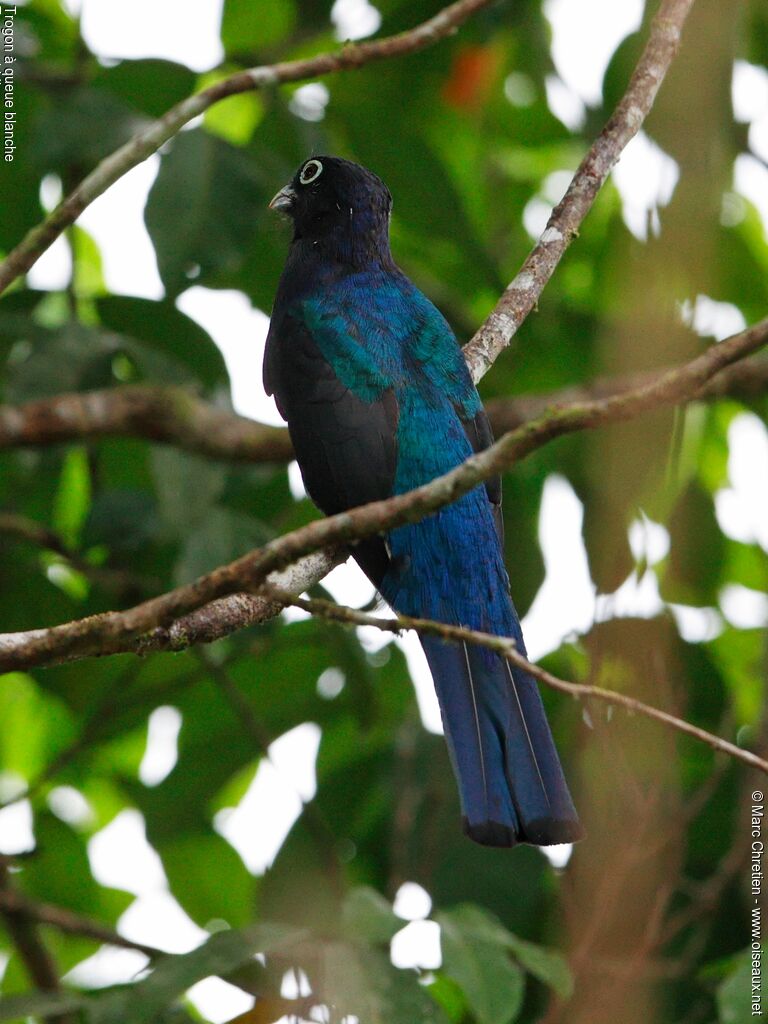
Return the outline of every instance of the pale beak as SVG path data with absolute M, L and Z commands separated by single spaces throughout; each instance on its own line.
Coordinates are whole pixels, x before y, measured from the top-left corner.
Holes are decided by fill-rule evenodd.
M 296 198 L 296 192 L 288 185 L 280 190 L 273 198 L 269 204 L 269 209 L 285 212 L 289 211 L 292 206 L 293 202 Z

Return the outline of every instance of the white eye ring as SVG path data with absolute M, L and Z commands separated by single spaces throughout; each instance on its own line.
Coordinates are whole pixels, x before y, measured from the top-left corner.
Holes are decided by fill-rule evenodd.
M 309 184 L 317 179 L 323 171 L 323 165 L 319 160 L 313 159 L 307 162 L 302 169 L 299 176 L 299 182 L 303 185 Z

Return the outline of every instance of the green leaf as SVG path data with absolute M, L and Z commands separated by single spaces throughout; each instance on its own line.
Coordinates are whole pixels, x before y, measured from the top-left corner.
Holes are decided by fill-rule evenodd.
M 94 499 L 84 532 L 84 541 L 89 546 L 107 544 L 113 553 L 118 552 L 133 556 L 139 552 L 152 551 L 160 531 L 157 506 L 154 495 L 148 491 L 126 490 L 103 490 Z
M 346 897 L 342 912 L 342 924 L 344 931 L 349 937 L 363 939 L 372 943 L 387 943 L 405 923 L 395 915 L 390 904 L 382 895 L 372 888 L 366 886 L 356 888 Z
M 190 69 L 180 64 L 165 60 L 152 58 L 137 60 L 124 60 L 113 66 L 99 66 L 93 80 L 93 86 L 108 91 L 128 105 L 153 118 L 162 116 L 171 107 L 194 92 L 196 75 Z
M 0 1021 L 19 1021 L 34 1017 L 40 1019 L 52 1019 L 54 1015 L 71 1013 L 86 1008 L 88 1000 L 85 996 L 67 992 L 57 993 L 38 992 L 27 995 L 0 998 Z
M 735 959 L 733 970 L 719 986 L 716 997 L 720 1024 L 740 1024 L 754 1016 L 754 1006 L 752 1000 L 752 951 L 748 948 Z M 764 963 L 767 950 L 764 946 L 760 954 Z M 760 1018 L 764 1020 L 764 1014 L 759 1014 Z M 758 1011 L 760 1006 L 760 1000 L 757 1001 Z
M 228 383 L 228 377 L 223 357 L 208 333 L 170 301 L 158 301 L 126 296 L 108 296 L 97 301 L 97 309 L 103 326 L 124 336 L 132 338 L 172 358 L 190 371 L 193 377 L 207 387 Z
M 184 539 L 181 553 L 176 567 L 175 578 L 179 584 L 191 581 L 197 577 L 235 559 L 270 539 L 263 526 L 251 517 L 219 507 L 210 508 L 204 522 L 199 523 Z
M 467 1010 L 467 1001 L 462 989 L 453 979 L 442 973 L 438 973 L 432 982 L 426 987 L 432 997 L 445 1012 L 453 1024 L 460 1024 L 465 1018 Z
M 107 291 L 104 275 L 102 256 L 98 245 L 91 235 L 75 223 L 70 230 L 74 254 L 74 290 L 77 298 L 89 298 L 102 295 Z
M 37 854 L 27 860 L 19 877 L 20 888 L 30 897 L 66 908 L 82 914 L 113 920 L 113 914 L 119 914 L 131 901 L 131 897 L 100 887 L 92 876 L 84 837 L 48 811 L 41 810 L 35 815 L 34 826 Z
M 761 629 L 736 629 L 729 627 L 707 645 L 713 661 L 718 668 L 728 687 L 733 705 L 733 712 L 739 724 L 757 725 L 764 708 L 766 683 L 761 668 L 765 655 L 765 631 Z
M 293 29 L 296 22 L 297 12 L 293 0 L 283 0 L 279 3 L 264 4 L 254 3 L 250 0 L 225 0 L 223 12 L 221 36 L 223 44 L 228 55 L 248 54 L 261 48 L 273 45 L 285 39 Z
M 78 43 L 78 34 L 75 20 L 65 11 L 57 0 L 36 0 L 35 4 L 26 5 L 23 13 L 24 27 L 30 34 L 34 52 L 39 52 L 44 59 L 64 63 L 72 59 L 77 51 Z
M 243 146 L 252 138 L 254 131 L 264 115 L 264 104 L 260 96 L 254 92 L 247 92 L 231 96 L 215 104 L 205 112 L 204 121 L 206 129 L 226 141 L 235 145 Z M 200 89 L 207 88 L 232 75 L 237 69 L 230 65 L 218 68 L 201 78 Z
M 73 738 L 74 731 L 72 717 L 58 699 L 41 691 L 30 676 L 19 673 L 2 676 L 1 685 L 3 712 L 0 716 L 0 761 L 4 770 L 17 773 L 27 780 L 32 780 L 42 772 L 49 760 Z
M 17 346 L 18 358 L 8 367 L 6 397 L 10 402 L 22 402 L 57 395 L 63 392 L 98 388 L 113 385 L 112 360 L 119 347 L 114 335 L 73 322 L 54 329 L 43 327 L 29 318 L 10 317 L 0 322 L 0 335 L 23 346 Z
M 17 244 L 24 235 L 38 223 L 44 215 L 40 200 L 40 175 L 31 158 L 32 141 L 34 136 L 33 127 L 44 100 L 33 88 L 16 88 L 14 98 L 14 109 L 17 115 L 14 139 L 17 149 L 13 163 L 3 162 L 0 178 L 0 208 L 2 212 L 0 219 L 0 249 L 8 251 Z M 5 303 L 10 294 L 3 297 Z
M 566 961 L 560 953 L 522 939 L 508 932 L 507 937 L 507 944 L 517 960 L 526 971 L 554 990 L 561 999 L 566 1000 L 573 994 L 573 978 Z
M 68 546 L 73 548 L 77 546 L 83 526 L 89 513 L 91 502 L 91 483 L 87 452 L 84 448 L 78 447 L 70 450 L 65 457 L 53 510 L 53 523 L 56 530 Z
M 213 505 L 224 487 L 226 470 L 223 466 L 187 453 L 166 447 L 154 450 L 151 457 L 160 515 L 166 527 L 175 534 L 187 535 L 190 528 L 203 525 L 207 518 Z
M 254 881 L 239 856 L 225 839 L 212 832 L 199 833 L 174 837 L 157 847 L 173 894 L 190 917 L 204 927 L 213 919 L 223 919 L 232 927 L 244 926 L 251 917 L 254 899 Z
M 110 93 L 85 86 L 62 92 L 54 91 L 44 113 L 39 116 L 33 153 L 44 167 L 57 169 L 66 174 L 71 167 L 85 167 L 89 169 L 116 150 L 147 124 L 147 120 Z
M 169 151 L 163 158 L 160 171 L 150 194 L 145 213 L 146 224 L 156 249 L 160 274 L 169 294 L 174 296 L 193 283 L 215 283 L 217 273 L 231 273 L 240 268 L 263 220 L 270 195 L 257 169 L 241 150 L 203 131 L 191 129 L 175 138 Z
M 202 979 L 212 975 L 224 977 L 248 961 L 257 953 L 281 952 L 297 944 L 306 934 L 290 927 L 269 923 L 262 923 L 241 931 L 226 931 L 215 934 L 202 946 L 187 955 L 169 956 L 159 961 L 149 977 L 134 985 L 112 992 L 94 1001 L 89 1014 L 89 1024 L 149 1024 L 187 990 Z
M 459 984 L 480 1024 L 508 1024 L 516 1019 L 521 1007 L 524 993 L 524 975 L 520 968 L 512 962 L 507 951 L 505 930 L 478 908 L 465 906 L 437 914 L 436 918 L 441 928 L 442 970 Z
M 764 593 L 768 592 L 768 562 L 763 551 L 758 545 L 738 542 L 729 539 L 726 548 L 726 565 L 723 577 L 724 581 L 739 583 L 743 586 Z
M 322 950 L 321 992 L 324 999 L 330 1002 L 340 1015 L 353 1014 L 366 1024 L 390 1024 L 394 1022 L 418 1022 L 422 1024 L 445 1024 L 446 1018 L 441 1008 L 431 999 L 427 990 L 419 984 L 418 977 L 414 971 L 393 968 L 388 955 L 379 950 L 334 942 L 326 942 Z
M 448 912 L 450 928 L 459 929 L 465 937 L 472 937 L 475 941 L 498 946 L 509 951 L 524 969 L 540 981 L 552 987 L 562 999 L 566 999 L 572 994 L 573 980 L 567 964 L 561 954 L 518 937 L 502 925 L 496 917 L 482 907 L 464 903 Z
M 447 1019 L 442 1007 L 433 1000 L 426 988 L 422 985 L 416 972 L 411 970 L 398 970 L 391 965 L 388 953 L 384 954 L 377 950 L 371 950 L 367 956 L 367 969 L 371 984 L 382 1008 L 377 1019 L 377 1024 L 388 1024 L 393 1021 L 417 1021 L 421 1024 L 446 1024 Z
M 685 489 L 678 500 L 668 524 L 670 535 L 670 550 L 667 571 L 664 575 L 661 591 L 665 600 L 679 603 L 699 605 L 716 603 L 722 580 L 722 574 L 725 551 L 725 541 L 716 519 L 712 496 L 693 480 Z M 703 546 L 707 551 L 707 557 L 703 559 L 701 554 Z

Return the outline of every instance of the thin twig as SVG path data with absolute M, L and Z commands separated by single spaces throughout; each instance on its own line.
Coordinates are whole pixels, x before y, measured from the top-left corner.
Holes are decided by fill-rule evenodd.
M 594 699 L 621 707 L 628 712 L 640 714 L 705 743 L 716 750 L 768 775 L 768 761 L 680 718 L 632 697 L 601 687 L 562 680 L 530 661 L 517 650 L 513 639 L 429 620 L 401 615 L 390 618 L 384 618 L 319 599 L 307 599 L 284 593 L 273 587 L 267 587 L 268 594 L 276 600 L 330 620 L 347 624 L 371 626 L 397 635 L 404 630 L 413 630 L 420 635 L 429 635 L 459 642 L 466 641 L 496 652 L 516 666 L 551 688 L 580 699 Z
M 300 590 L 292 586 L 285 588 L 300 593 L 313 583 L 311 567 L 298 562 L 305 555 L 319 552 L 320 564 L 329 565 L 321 549 L 333 544 L 337 547 L 421 519 L 454 501 L 480 483 L 501 472 L 550 440 L 568 433 L 629 419 L 649 409 L 679 403 L 698 390 L 721 369 L 761 348 L 768 340 L 768 319 L 712 347 L 693 360 L 665 374 L 652 383 L 608 399 L 580 403 L 554 412 L 507 434 L 483 452 L 474 455 L 452 471 L 412 491 L 313 522 L 279 538 L 194 581 L 121 612 L 111 612 L 49 628 L 0 635 L 0 672 L 84 657 L 142 649 L 143 638 L 157 630 L 166 631 L 178 619 L 228 594 L 256 591 L 269 575 L 288 566 L 305 581 Z
M 68 934 L 76 935 L 119 948 L 134 949 L 152 958 L 164 955 L 163 951 L 155 947 L 131 940 L 121 935 L 100 922 L 82 916 L 60 907 L 31 900 L 17 891 L 8 889 L 0 889 L 0 911 L 7 919 L 12 918 L 16 921 L 29 922 L 48 925 Z
M 237 73 L 180 102 L 98 165 L 56 208 L 42 223 L 30 231 L 18 246 L 13 249 L 0 266 L 0 294 L 22 274 L 26 273 L 69 225 L 73 224 L 86 208 L 120 178 L 154 153 L 186 124 L 218 102 L 233 95 L 347 70 L 358 69 L 372 62 L 412 54 L 435 43 L 454 31 L 473 14 L 488 4 L 491 0 L 459 0 L 415 28 L 392 37 L 361 43 L 347 43 L 339 50 L 309 58 L 259 67 Z

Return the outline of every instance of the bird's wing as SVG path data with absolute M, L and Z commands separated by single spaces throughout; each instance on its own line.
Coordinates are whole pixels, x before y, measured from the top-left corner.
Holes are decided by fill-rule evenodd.
M 307 490 L 317 505 L 328 514 L 390 496 L 394 490 L 397 461 L 397 433 L 399 410 L 395 386 L 415 387 L 438 396 L 448 416 L 457 415 L 473 451 L 481 451 L 493 441 L 490 426 L 452 330 L 438 309 L 405 278 L 396 277 L 366 294 L 365 304 L 335 295 L 295 302 L 281 316 L 273 318 L 267 342 L 264 370 L 265 388 L 275 395 L 281 414 L 287 419 Z M 501 480 L 497 476 L 485 483 L 501 539 Z
M 264 375 L 267 392 L 274 393 L 280 412 L 289 423 L 289 429 L 309 497 L 327 514 L 334 514 L 359 505 L 389 497 L 393 493 L 397 456 L 398 407 L 393 388 L 371 363 L 366 353 L 338 325 L 334 333 L 335 349 L 329 346 L 325 331 L 320 343 L 302 308 L 293 310 L 272 324 L 267 343 Z M 356 546 L 354 555 L 377 586 L 390 562 L 383 541 L 375 537 Z
M 467 436 L 474 452 L 480 452 L 489 447 L 494 441 L 493 433 L 485 410 L 481 407 L 477 413 L 470 419 L 462 417 L 461 411 L 457 409 Z M 498 535 L 503 551 L 504 545 L 504 536 L 502 506 L 502 483 L 500 475 L 496 475 L 486 480 L 485 485 L 486 493 L 491 504 Z
M 413 355 L 434 385 L 450 399 L 473 451 L 480 452 L 489 447 L 494 441 L 492 430 L 478 393 L 467 368 L 463 353 L 450 327 L 440 312 L 420 292 L 415 299 L 422 325 L 411 346 Z M 502 495 L 501 477 L 497 475 L 488 479 L 485 484 L 488 500 L 492 505 L 498 533 L 503 547 L 503 527 L 501 507 Z

